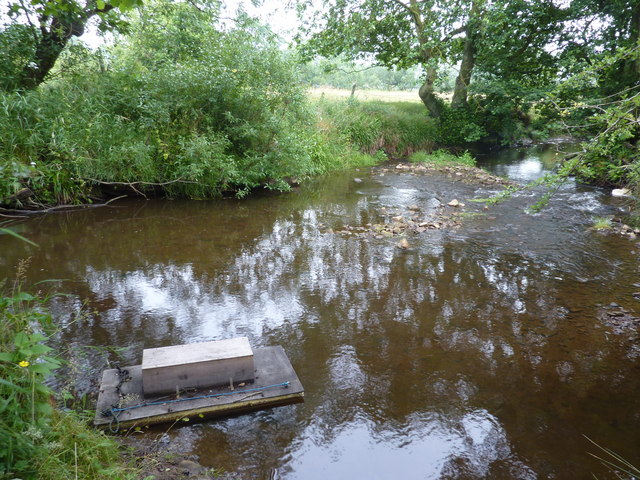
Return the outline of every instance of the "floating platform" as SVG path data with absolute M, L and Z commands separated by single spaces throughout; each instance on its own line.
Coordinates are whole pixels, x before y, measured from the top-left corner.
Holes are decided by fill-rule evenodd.
M 197 389 L 189 389 L 172 394 L 145 396 L 143 389 L 143 374 L 141 365 L 105 370 L 103 374 L 96 410 L 94 425 L 114 431 L 123 428 L 170 422 L 184 419 L 199 420 L 204 418 L 234 415 L 262 409 L 304 402 L 304 389 L 282 347 L 276 346 L 254 349 L 253 354 L 255 377 L 254 382 L 242 382 L 231 385 Z

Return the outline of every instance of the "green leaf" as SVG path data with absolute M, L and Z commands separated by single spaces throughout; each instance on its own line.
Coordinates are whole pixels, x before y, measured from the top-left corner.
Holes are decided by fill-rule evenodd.
M 0 414 L 4 412 L 7 408 L 11 402 L 12 398 L 10 397 L 5 399 L 3 400 L 5 401 L 0 400 Z
M 47 363 L 36 363 L 38 364 L 33 364 L 29 367 L 28 367 L 30 371 L 40 374 L 45 375 L 45 376 L 50 374 L 56 367 L 51 365 Z
M 10 298 L 12 303 L 16 303 L 26 301 L 31 301 L 36 300 L 34 296 L 26 292 L 18 292 L 17 294 Z
M 105 8 L 105 2 L 102 0 L 97 0 L 96 4 L 98 9 L 101 10 Z
M 38 247 L 38 244 L 20 235 L 14 231 L 10 229 L 4 228 L 0 228 L 0 232 L 13 236 L 33 246 Z
M 44 362 L 49 363 L 55 366 L 54 368 L 58 368 L 64 362 L 61 360 L 53 357 L 47 356 L 42 356 L 41 359 Z
M 13 353 L 5 352 L 0 352 L 0 361 L 9 362 L 13 362 L 15 358 Z
M 24 332 L 21 331 L 16 334 L 14 338 L 14 345 L 19 348 L 26 347 L 30 342 L 29 336 Z
M 56 283 L 66 281 L 70 280 L 69 279 L 61 278 L 53 278 L 51 279 L 47 279 L 36 282 L 34 285 L 39 285 L 45 283 Z M 58 295 L 70 296 L 72 296 L 68 294 L 60 294 Z
M 52 350 L 52 348 L 42 344 L 35 344 L 31 349 L 32 354 L 38 356 L 48 352 Z
M 8 381 L 1 378 L 0 379 L 0 384 L 3 385 L 7 386 L 15 390 L 15 391 L 24 393 L 28 391 L 27 389 L 19 386 L 13 383 Z
M 48 340 L 47 339 L 47 337 L 39 333 L 35 333 L 30 336 L 30 340 L 32 343 L 36 343 L 40 342 Z
M 39 402 L 35 404 L 35 410 L 39 413 L 46 416 L 50 415 L 53 413 L 53 409 L 51 405 L 47 402 Z

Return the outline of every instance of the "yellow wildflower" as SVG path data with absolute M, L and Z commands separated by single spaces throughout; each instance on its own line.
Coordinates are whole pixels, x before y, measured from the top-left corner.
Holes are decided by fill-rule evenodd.
M 19 366 L 25 368 L 29 366 L 31 364 L 28 361 L 24 360 L 18 363 Z

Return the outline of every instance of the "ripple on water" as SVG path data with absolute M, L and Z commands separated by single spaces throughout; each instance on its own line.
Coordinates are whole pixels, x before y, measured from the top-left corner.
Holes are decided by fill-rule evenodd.
M 620 206 L 604 200 L 599 190 L 566 185 L 540 215 L 523 214 L 539 192 L 526 192 L 488 210 L 468 200 L 488 194 L 477 186 L 438 176 L 386 173 L 382 185 L 360 170 L 361 183 L 353 183 L 354 172 L 338 173 L 287 195 L 210 202 L 152 201 L 120 203 L 120 207 L 48 216 L 24 223 L 22 233 L 40 245 L 39 250 L 5 235 L 0 237 L 4 275 L 19 258 L 32 257 L 29 279 L 68 278 L 58 288 L 71 296 L 54 298 L 51 308 L 62 327 L 58 341 L 65 345 L 107 345 L 123 348 L 124 362 L 138 363 L 143 348 L 248 335 L 253 345 L 283 344 L 307 391 L 305 404 L 174 429 L 167 435 L 172 445 L 199 455 L 201 464 L 220 467 L 243 478 L 263 478 L 276 470 L 281 479 L 348 478 L 587 478 L 594 471 L 607 478 L 588 457 L 589 445 L 582 441 L 585 433 L 637 463 L 640 438 L 636 334 L 639 303 L 632 296 L 639 263 L 630 240 L 588 231 L 591 216 L 619 212 Z M 460 228 L 407 235 L 410 248 L 397 248 L 398 239 L 332 234 L 329 229 L 383 222 L 390 212 L 418 205 L 421 213 L 447 208 L 453 198 L 466 204 Z M 105 360 L 120 361 L 111 351 L 76 357 L 76 388 L 87 393 Z M 525 177 L 548 170 L 555 155 L 538 152 L 541 168 L 529 151 L 515 151 L 496 165 L 510 166 Z M 77 319 L 73 312 L 86 299 L 89 313 Z M 606 307 L 613 301 L 627 312 L 620 316 Z

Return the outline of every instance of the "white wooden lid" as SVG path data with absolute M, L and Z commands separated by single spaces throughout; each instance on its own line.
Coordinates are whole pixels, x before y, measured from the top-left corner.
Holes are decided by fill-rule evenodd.
M 206 362 L 241 357 L 253 356 L 253 352 L 250 345 L 247 337 L 238 337 L 231 339 L 163 347 L 143 350 L 142 369 L 158 368 L 189 364 Z

